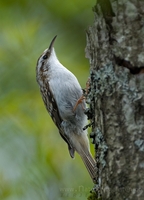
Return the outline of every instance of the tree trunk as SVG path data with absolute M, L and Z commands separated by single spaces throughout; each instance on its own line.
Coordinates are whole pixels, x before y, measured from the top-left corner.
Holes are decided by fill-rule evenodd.
M 97 163 L 96 170 L 96 181 L 95 190 L 98 198 L 105 200 L 144 200 L 144 0 L 98 0 L 97 4 L 94 8 L 95 19 L 94 24 L 87 32 L 87 39 L 86 56 L 89 60 L 90 64 L 90 84 L 89 91 L 87 95 L 87 103 L 89 103 L 89 109 L 86 111 L 92 123 L 92 131 L 91 136 L 96 149 L 96 159 Z

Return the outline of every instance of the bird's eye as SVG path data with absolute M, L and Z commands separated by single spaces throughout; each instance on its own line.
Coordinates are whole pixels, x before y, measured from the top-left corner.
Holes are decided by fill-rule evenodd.
M 46 55 L 45 55 L 41 58 L 46 59 L 49 57 Z

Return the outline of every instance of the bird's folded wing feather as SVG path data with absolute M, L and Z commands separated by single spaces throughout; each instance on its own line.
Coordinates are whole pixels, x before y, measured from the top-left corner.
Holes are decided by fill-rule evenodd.
M 54 98 L 51 90 L 50 89 L 48 81 L 46 84 L 46 87 L 42 89 L 41 90 L 42 97 L 45 104 L 46 108 L 48 111 L 52 119 L 57 127 L 58 127 L 59 131 L 59 132 L 61 136 L 68 145 L 69 152 L 71 157 L 74 158 L 74 154 L 75 150 L 71 144 L 68 138 L 65 134 L 64 131 L 61 126 L 62 121 L 63 121 L 61 117 L 60 116 L 57 104 Z

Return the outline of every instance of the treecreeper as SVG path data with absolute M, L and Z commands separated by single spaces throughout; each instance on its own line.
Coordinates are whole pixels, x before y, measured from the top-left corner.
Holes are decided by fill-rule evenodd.
M 69 152 L 71 157 L 74 158 L 75 150 L 79 154 L 83 161 L 94 183 L 95 181 L 95 167 L 96 163 L 90 152 L 90 148 L 89 141 L 87 134 L 87 130 L 83 130 L 83 129 L 87 122 L 87 117 L 84 113 L 86 106 L 85 99 L 80 100 L 83 94 L 81 87 L 77 79 L 73 73 L 72 73 L 66 68 L 61 64 L 57 57 L 53 46 L 55 40 L 57 36 L 55 36 L 51 42 L 49 46 L 42 54 L 39 58 L 37 62 L 36 69 L 36 79 L 39 85 L 41 94 L 46 108 L 50 115 L 53 121 L 57 127 L 61 136 L 67 144 Z

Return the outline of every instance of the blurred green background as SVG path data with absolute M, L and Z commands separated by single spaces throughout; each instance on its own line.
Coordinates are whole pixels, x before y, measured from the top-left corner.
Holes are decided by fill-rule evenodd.
M 38 200 L 85 199 L 93 184 L 83 164 L 78 155 L 73 161 L 69 155 L 66 144 L 60 137 L 57 129 L 54 125 L 45 108 L 41 98 L 38 86 L 36 82 L 35 73 L 36 62 L 41 53 L 48 47 L 50 42 L 55 35 L 58 35 L 55 43 L 55 47 L 57 55 L 62 64 L 74 73 L 77 77 L 83 89 L 89 75 L 89 64 L 85 56 L 84 50 L 86 45 L 86 37 L 85 31 L 93 22 L 93 15 L 92 8 L 95 4 L 95 0 L 86 1 L 80 0 L 66 1 L 62 2 L 57 0 L 10 0 L 0 1 L 0 23 L 1 27 L 0 34 L 0 200 Z

